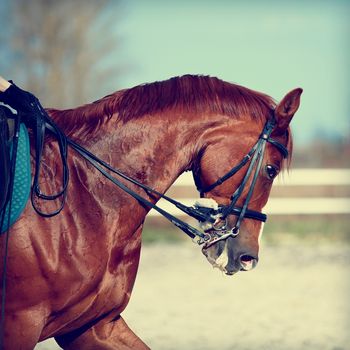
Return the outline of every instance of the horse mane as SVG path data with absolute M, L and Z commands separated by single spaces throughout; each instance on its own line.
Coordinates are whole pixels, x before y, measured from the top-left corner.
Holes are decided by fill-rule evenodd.
M 139 85 L 129 89 L 121 90 L 106 96 L 94 102 L 72 109 L 61 110 L 53 109 L 47 110 L 51 116 L 62 128 L 65 133 L 69 136 L 73 135 L 78 138 L 88 136 L 93 137 L 103 123 L 108 122 L 115 114 L 119 121 L 127 122 L 132 119 L 172 110 L 187 112 L 221 114 L 236 118 L 244 116 L 249 116 L 254 120 L 266 121 L 271 115 L 277 103 L 269 96 L 242 86 L 224 81 L 214 77 L 199 75 L 185 75 L 178 77 L 174 77 L 167 80 Z M 291 146 L 291 136 L 287 145 Z
M 243 115 L 250 115 L 252 119 L 259 119 L 269 117 L 272 110 L 276 105 L 273 99 L 266 95 L 235 84 L 226 82 L 214 77 L 195 75 L 185 75 L 180 77 L 176 77 L 163 81 L 139 85 L 129 89 L 121 90 L 106 96 L 99 100 L 73 109 L 60 110 L 54 109 L 48 109 L 49 115 L 69 134 L 74 134 L 83 130 L 91 132 L 110 119 L 114 114 L 118 115 L 118 119 L 124 121 L 173 109 L 185 111 L 203 112 L 226 115 L 237 118 Z

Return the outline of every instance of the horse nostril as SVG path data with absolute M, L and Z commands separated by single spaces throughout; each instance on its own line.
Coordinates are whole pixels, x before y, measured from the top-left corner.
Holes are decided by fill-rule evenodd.
M 257 265 L 258 259 L 257 257 L 252 256 L 248 254 L 242 254 L 241 256 L 240 254 L 239 260 L 241 268 L 241 270 L 246 271 L 252 270 Z

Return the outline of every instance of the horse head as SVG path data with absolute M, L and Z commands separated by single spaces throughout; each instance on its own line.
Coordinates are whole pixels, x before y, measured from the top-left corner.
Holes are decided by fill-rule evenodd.
M 289 125 L 293 116 L 299 107 L 302 89 L 295 89 L 288 93 L 278 105 L 252 123 L 249 118 L 240 118 L 234 121 L 227 119 L 223 124 L 207 132 L 198 159 L 193 168 L 194 178 L 203 198 L 209 198 L 224 208 L 218 216 L 214 224 L 207 222 L 202 223 L 202 227 L 210 238 L 216 237 L 217 230 L 221 232 L 220 239 L 209 239 L 202 249 L 203 253 L 212 265 L 231 275 L 239 271 L 247 271 L 253 269 L 258 262 L 259 244 L 263 226 L 264 217 L 261 211 L 267 202 L 274 179 L 283 168 L 284 158 L 290 159 L 292 143 Z M 233 175 L 225 179 L 225 175 L 230 173 L 230 169 L 236 169 Z M 225 212 L 228 207 L 232 211 Z M 239 216 L 245 208 L 246 212 Z M 245 213 L 253 213 L 250 217 Z M 224 179 L 222 183 L 217 179 Z M 234 208 L 238 209 L 232 214 Z

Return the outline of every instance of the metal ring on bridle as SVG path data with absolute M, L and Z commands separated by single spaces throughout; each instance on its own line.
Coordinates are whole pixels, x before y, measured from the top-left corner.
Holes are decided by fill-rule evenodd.
M 233 227 L 230 231 L 230 235 L 233 237 L 235 237 L 239 235 L 240 229 L 238 226 Z

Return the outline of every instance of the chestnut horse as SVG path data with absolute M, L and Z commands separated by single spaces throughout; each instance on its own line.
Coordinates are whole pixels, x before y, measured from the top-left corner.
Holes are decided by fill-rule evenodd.
M 23 214 L 11 229 L 8 254 L 7 287 L 5 330 L 5 350 L 33 349 L 39 341 L 53 336 L 63 349 L 144 349 L 148 348 L 131 330 L 121 316 L 129 300 L 137 272 L 141 246 L 141 234 L 145 218 L 149 209 L 111 183 L 72 149 L 69 156 L 70 179 L 66 204 L 61 214 L 48 219 L 38 215 L 28 203 Z M 68 136 L 108 163 L 163 194 L 184 171 L 193 170 L 203 186 L 209 186 L 240 161 L 256 142 L 268 118 L 276 119 L 271 136 L 291 152 L 291 138 L 289 124 L 300 103 L 301 88 L 290 91 L 278 105 L 269 97 L 261 93 L 211 77 L 186 75 L 117 92 L 90 104 L 69 110 L 48 110 L 49 114 Z M 210 262 L 229 274 L 237 272 L 237 259 L 244 254 L 257 262 L 262 222 L 244 217 L 239 235 L 218 241 L 202 250 Z M 267 143 L 261 166 L 249 205 L 250 209 L 260 212 L 267 202 L 274 177 L 283 167 L 282 153 L 272 144 Z M 54 140 L 49 140 L 44 153 L 44 162 L 41 186 L 47 193 L 54 192 L 62 170 L 58 161 L 58 146 Z M 227 206 L 233 192 L 241 182 L 248 165 L 244 165 L 237 174 L 203 195 Z M 155 203 L 155 198 L 134 185 L 127 186 Z M 249 182 L 238 201 L 238 205 L 242 205 L 249 189 Z M 233 227 L 238 217 L 229 214 L 227 226 Z

